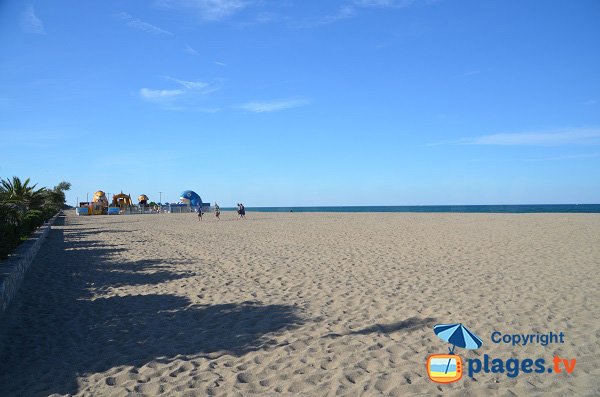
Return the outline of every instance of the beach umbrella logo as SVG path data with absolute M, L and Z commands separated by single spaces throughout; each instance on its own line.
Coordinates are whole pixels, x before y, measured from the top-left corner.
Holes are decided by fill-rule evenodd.
M 481 339 L 462 324 L 440 324 L 433 327 L 433 329 L 435 334 L 441 339 L 453 345 L 452 348 L 449 348 L 450 354 L 454 354 L 455 347 L 459 347 L 469 349 L 477 349 L 482 346 L 483 343 Z
M 455 382 L 462 378 L 463 371 L 462 358 L 454 353 L 456 347 L 468 349 L 477 349 L 482 346 L 483 342 L 479 337 L 462 324 L 440 324 L 433 327 L 435 334 L 444 341 L 449 343 L 453 346 L 448 348 L 450 354 L 435 354 L 428 357 L 427 364 L 427 370 L 429 378 L 433 381 L 439 383 L 448 383 Z

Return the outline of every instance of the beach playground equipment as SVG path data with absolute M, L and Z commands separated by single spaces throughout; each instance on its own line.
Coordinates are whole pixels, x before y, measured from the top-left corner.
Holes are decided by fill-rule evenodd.
M 109 204 L 108 200 L 104 191 L 99 190 L 94 193 L 94 196 L 92 200 L 93 203 L 97 203 L 102 206 L 104 207 L 108 207 L 110 205 Z
M 142 194 L 138 196 L 138 202 L 139 206 L 147 207 L 149 202 L 149 199 L 147 195 L 143 194 Z
M 180 202 L 176 204 L 166 204 L 162 205 L 160 210 L 161 212 L 174 213 L 196 212 L 199 211 L 208 212 L 210 209 L 210 203 L 204 203 L 199 195 L 195 192 L 191 190 L 184 190 L 180 195 Z
M 180 202 L 189 206 L 194 207 L 198 207 L 202 206 L 202 200 L 199 195 L 195 192 L 190 190 L 184 190 L 180 195 Z
M 104 191 L 98 190 L 94 194 L 91 204 L 91 215 L 99 215 L 106 214 L 109 206 L 108 200 Z
M 121 193 L 113 195 L 112 205 L 110 206 L 115 207 L 119 207 L 117 208 L 123 209 L 131 207 L 133 204 L 132 200 L 130 195 L 126 194 L 124 194 L 121 190 Z
M 92 201 L 88 202 L 80 202 L 76 210 L 77 215 L 117 215 L 140 214 L 169 213 L 185 213 L 202 211 L 206 212 L 210 211 L 210 203 L 204 203 L 200 197 L 196 192 L 189 190 L 183 191 L 180 195 L 180 202 L 176 204 L 163 204 L 150 206 L 150 200 L 146 194 L 140 194 L 137 198 L 138 205 L 134 204 L 130 194 L 126 194 L 122 192 L 113 195 L 110 205 L 105 193 L 99 190 L 94 195 Z
M 77 215 L 100 215 L 107 214 L 108 206 L 109 208 L 108 200 L 104 191 L 99 190 L 94 193 L 94 195 L 91 202 L 80 202 L 76 210 Z

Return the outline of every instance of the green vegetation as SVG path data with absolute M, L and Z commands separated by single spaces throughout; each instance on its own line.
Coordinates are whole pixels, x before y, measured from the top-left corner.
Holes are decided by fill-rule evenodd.
M 27 238 L 31 233 L 65 206 L 65 191 L 69 190 L 72 185 L 67 182 L 61 182 L 52 189 L 42 187 L 38 189 L 36 184 L 31 185 L 29 178 L 22 182 L 17 176 L 10 179 L 0 179 L 0 259 L 5 258 L 19 243 Z

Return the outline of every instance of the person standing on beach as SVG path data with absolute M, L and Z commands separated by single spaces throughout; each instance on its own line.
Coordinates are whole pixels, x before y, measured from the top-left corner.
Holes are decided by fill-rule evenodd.
M 215 205 L 214 207 L 215 211 L 215 215 L 218 220 L 220 220 L 220 208 L 216 202 L 215 201 Z
M 241 219 L 241 204 L 239 203 L 237 203 L 237 207 L 238 219 Z
M 246 219 L 245 214 L 245 207 L 244 205 L 240 203 L 239 206 L 240 204 L 240 215 L 241 219 Z
M 202 221 L 202 215 L 203 215 L 202 211 L 202 207 L 200 206 L 198 209 L 198 217 L 199 221 Z

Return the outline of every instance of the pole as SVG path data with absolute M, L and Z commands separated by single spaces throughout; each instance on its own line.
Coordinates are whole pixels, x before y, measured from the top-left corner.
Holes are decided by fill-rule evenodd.
M 159 194 L 159 204 L 162 204 L 162 193 L 164 192 L 158 192 Z
M 449 358 L 448 362 L 445 372 L 446 375 L 448 372 L 449 366 L 451 362 L 451 360 L 453 359 Z
M 86 202 L 89 202 L 89 193 L 86 193 Z

